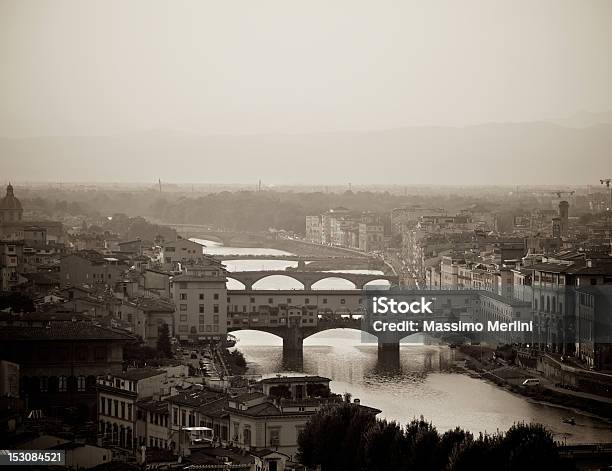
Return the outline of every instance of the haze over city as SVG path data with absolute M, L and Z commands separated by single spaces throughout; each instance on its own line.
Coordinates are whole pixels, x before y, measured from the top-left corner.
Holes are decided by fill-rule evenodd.
M 612 34 L 608 26 L 612 5 L 606 1 L 531 1 L 339 2 L 182 2 L 153 1 L 84 3 L 75 1 L 39 2 L 4 0 L 0 5 L 0 55 L 4 64 L 0 89 L 0 163 L 6 177 L 20 182 L 47 181 L 152 182 L 160 179 L 173 182 L 248 183 L 261 179 L 272 184 L 384 183 L 389 184 L 596 184 L 612 149 L 612 63 L 608 60 Z
M 612 6 L 609 0 L 0 0 L 0 449 L 0 464 L 98 471 L 184 470 L 305 471 L 567 471 L 612 469 Z

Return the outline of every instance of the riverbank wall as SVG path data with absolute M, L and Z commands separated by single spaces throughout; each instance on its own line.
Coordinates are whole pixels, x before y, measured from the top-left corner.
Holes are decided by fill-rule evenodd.
M 471 349 L 465 349 L 459 348 L 460 353 L 466 360 L 465 368 L 473 375 L 492 382 L 509 391 L 538 402 L 546 403 L 588 413 L 604 419 L 612 420 L 612 400 L 606 397 L 597 397 L 592 394 L 561 390 L 556 387 L 547 387 L 543 385 L 532 387 L 522 386 L 522 379 L 529 377 L 537 377 L 543 374 L 537 367 L 537 359 L 535 365 L 535 369 L 518 366 L 502 366 L 494 364 L 489 361 L 490 357 Z

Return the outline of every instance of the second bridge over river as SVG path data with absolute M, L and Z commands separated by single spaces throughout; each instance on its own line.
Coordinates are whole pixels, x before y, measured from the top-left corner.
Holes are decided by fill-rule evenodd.
M 311 290 L 313 285 L 317 282 L 325 279 L 334 278 L 339 278 L 351 282 L 356 289 L 362 289 L 369 283 L 377 281 L 387 281 L 393 286 L 397 285 L 399 281 L 396 275 L 369 274 L 338 272 L 292 271 L 293 270 L 266 270 L 262 271 L 251 271 L 231 272 L 227 274 L 228 278 L 238 281 L 244 285 L 246 290 L 252 290 L 255 283 L 268 277 L 273 276 L 284 276 L 294 279 L 303 285 L 304 290 Z

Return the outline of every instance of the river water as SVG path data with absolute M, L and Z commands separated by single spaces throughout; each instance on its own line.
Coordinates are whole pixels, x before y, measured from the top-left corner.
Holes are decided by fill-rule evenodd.
M 295 365 L 283 358 L 282 340 L 270 334 L 253 331 L 239 331 L 233 333 L 239 340 L 237 345 L 246 357 L 250 373 L 264 376 L 279 373 L 294 374 L 300 372 L 324 376 L 332 379 L 331 390 L 337 393 L 350 392 L 354 398 L 359 398 L 362 404 L 382 410 L 379 416 L 405 423 L 409 420 L 422 415 L 441 431 L 460 426 L 475 433 L 502 431 L 519 422 L 538 422 L 547 426 L 558 440 L 573 443 L 612 442 L 612 425 L 607 421 L 559 407 L 533 402 L 480 379 L 447 371 L 452 359 L 453 351 L 445 346 L 427 345 L 417 342 L 402 345 L 400 349 L 400 364 L 390 369 L 378 363 L 376 343 L 363 343 L 360 332 L 345 329 L 336 329 L 313 335 L 304 341 L 303 364 L 296 369 Z M 262 270 L 278 270 L 297 265 L 297 261 L 259 260 L 233 260 L 225 262 L 229 271 Z M 288 253 L 273 249 L 224 247 L 217 243 L 201 240 L 206 246 L 204 253 L 227 255 L 242 254 L 275 255 Z M 292 278 L 271 276 L 256 283 L 253 289 L 302 289 L 301 285 Z M 312 289 L 339 289 L 354 288 L 349 281 L 328 278 L 316 284 Z M 241 284 L 230 279 L 227 284 L 230 289 L 244 288 Z M 570 415 L 576 419 L 576 425 L 565 424 L 562 420 Z

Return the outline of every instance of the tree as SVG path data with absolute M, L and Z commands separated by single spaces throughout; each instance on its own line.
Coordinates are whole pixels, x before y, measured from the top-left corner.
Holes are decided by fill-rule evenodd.
M 364 437 L 369 429 L 376 424 L 375 417 L 356 404 L 340 403 L 322 409 L 312 416 L 306 427 L 300 434 L 298 438 L 298 460 L 307 466 L 314 467 L 320 464 L 323 471 L 331 470 L 336 471 L 350 471 L 362 469 L 364 461 L 363 450 Z
M 385 420 L 378 420 L 373 427 L 368 430 L 364 438 L 364 456 L 365 468 L 370 471 L 393 471 L 401 469 L 408 461 L 409 448 L 404 431 L 400 425 L 395 422 L 388 422 Z
M 164 357 L 168 358 L 172 357 L 172 350 L 170 341 L 169 326 L 165 323 L 160 326 L 158 333 L 157 348 L 158 352 L 164 356 Z
M 239 350 L 235 350 L 230 353 L 230 354 L 232 362 L 238 367 L 242 368 L 246 367 L 247 364 L 244 355 Z
M 407 424 L 405 434 L 410 448 L 409 459 L 409 469 L 417 469 L 425 471 L 432 471 L 440 469 L 446 464 L 447 458 L 440 455 L 439 453 L 440 437 L 435 427 L 421 416 L 420 419 L 414 419 Z
M 500 437 L 481 434 L 476 440 L 469 439 L 465 441 L 456 448 L 449 459 L 448 471 L 485 471 L 493 469 L 503 469 L 504 462 L 496 459 L 494 451 L 498 446 Z
M 507 469 L 512 470 L 526 470 L 559 469 L 561 464 L 561 460 L 554 440 L 550 431 L 540 424 L 528 424 L 520 423 L 512 426 L 505 434 L 500 444 L 503 455 L 507 457 Z
M 340 401 L 322 409 L 310 419 L 298 438 L 298 460 L 308 467 L 319 467 L 323 471 L 365 470 L 370 471 L 420 470 L 427 471 L 488 471 L 495 468 L 501 471 L 539 471 L 543 469 L 554 469 L 560 471 L 575 471 L 575 463 L 561 459 L 551 433 L 540 424 L 516 424 L 505 433 L 481 434 L 475 439 L 470 432 L 457 428 L 440 435 L 432 424 L 423 418 L 412 420 L 403 428 L 396 423 L 377 419 L 358 405 Z

